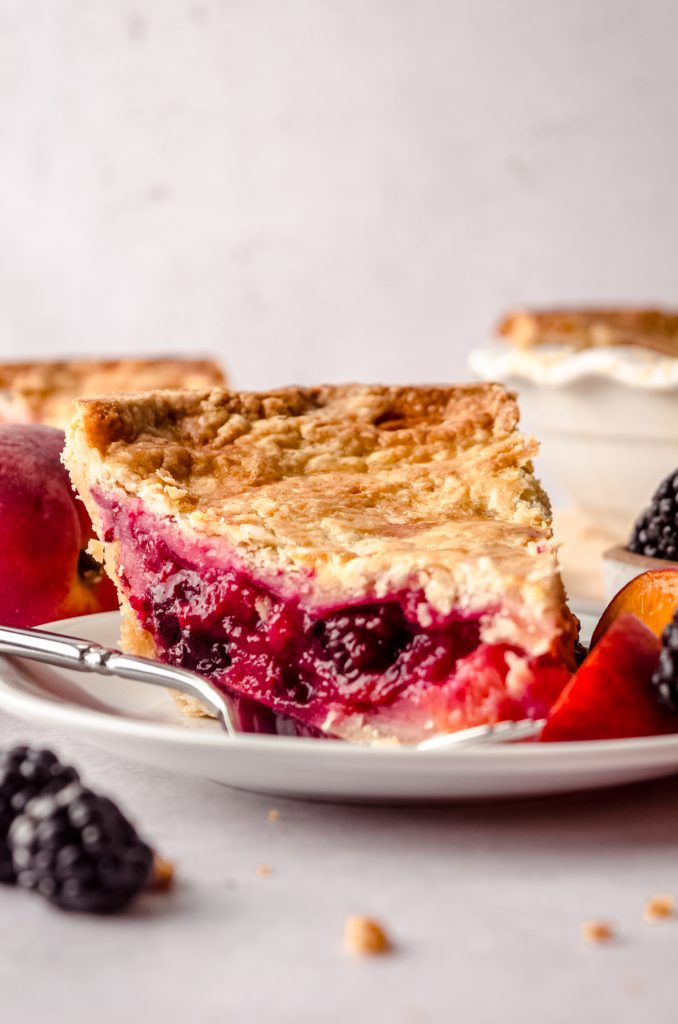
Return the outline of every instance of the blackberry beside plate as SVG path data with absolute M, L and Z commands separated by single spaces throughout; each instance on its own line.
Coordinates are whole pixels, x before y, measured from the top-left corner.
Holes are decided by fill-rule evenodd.
M 11 884 L 15 879 L 12 857 L 7 842 L 9 829 L 15 818 L 23 812 L 30 801 L 40 794 L 55 792 L 72 782 L 78 780 L 78 774 L 74 768 L 62 764 L 54 753 L 47 749 L 35 748 L 22 745 L 0 752 L 0 881 Z
M 126 908 L 150 879 L 153 865 L 153 852 L 113 802 L 75 782 L 56 793 L 38 797 L 29 803 L 24 813 L 14 821 L 10 830 L 9 839 L 18 885 L 38 892 L 62 909 L 94 913 L 112 913 Z

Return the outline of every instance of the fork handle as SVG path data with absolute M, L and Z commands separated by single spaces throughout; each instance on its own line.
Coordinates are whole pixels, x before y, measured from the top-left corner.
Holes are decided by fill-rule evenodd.
M 59 667 L 87 671 L 86 654 L 94 645 L 86 641 L 58 634 L 54 634 L 40 630 L 0 626 L 0 653 L 11 656 L 25 657 L 35 661 L 43 662 Z
M 0 654 L 24 658 L 62 668 L 124 678 L 165 688 L 172 688 L 201 700 L 211 708 L 228 734 L 233 736 L 237 731 L 227 699 L 209 681 L 194 673 L 145 658 L 131 655 L 84 640 L 40 630 L 0 626 Z

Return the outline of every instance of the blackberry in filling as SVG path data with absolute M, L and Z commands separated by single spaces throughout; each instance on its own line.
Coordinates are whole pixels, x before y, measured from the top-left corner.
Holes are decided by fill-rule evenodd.
M 357 714 L 377 728 L 380 721 L 402 722 L 401 734 L 419 733 L 424 729 L 457 727 L 483 720 L 543 714 L 567 680 L 568 671 L 549 657 L 528 660 L 520 651 L 507 645 L 486 645 L 480 639 L 480 617 L 454 617 L 424 628 L 416 617 L 421 595 L 405 593 L 341 608 L 307 609 L 301 600 L 286 598 L 227 563 L 218 564 L 215 553 L 173 532 L 172 524 L 157 520 L 140 506 L 123 510 L 101 498 L 107 535 L 120 543 L 119 579 L 142 626 L 153 636 L 159 658 L 205 675 L 229 693 L 252 700 L 315 729 L 331 732 L 331 720 Z
M 406 645 L 412 636 L 399 605 L 392 603 L 381 605 L 369 605 L 356 609 L 345 609 L 315 623 L 311 631 L 319 640 L 325 652 L 347 680 L 352 680 L 365 673 L 384 672 L 392 664 L 400 650 Z

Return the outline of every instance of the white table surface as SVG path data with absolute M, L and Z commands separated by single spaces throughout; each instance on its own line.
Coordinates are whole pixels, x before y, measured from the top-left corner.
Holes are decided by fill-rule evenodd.
M 675 1022 L 678 1011 L 678 919 L 650 924 L 641 919 L 644 901 L 656 892 L 678 892 L 678 781 L 674 779 L 591 795 L 492 805 L 395 808 L 334 806 L 273 799 L 153 771 L 5 717 L 0 724 L 0 743 L 47 742 L 80 768 L 86 781 L 116 797 L 158 848 L 176 863 L 178 882 L 171 895 L 147 897 L 135 912 L 123 917 L 103 919 L 65 915 L 20 890 L 3 889 L 0 967 L 3 1021 L 14 1022 L 215 1022 L 432 1022 L 556 1024 L 581 1020 Z M 353 912 L 378 916 L 397 943 L 396 952 L 382 958 L 352 959 L 341 949 L 343 918 Z M 604 947 L 581 943 L 579 922 L 592 917 L 610 919 L 618 931 L 618 940 Z M 269 879 L 256 875 L 261 864 L 273 867 Z M 272 806 L 280 812 L 277 822 L 267 820 Z

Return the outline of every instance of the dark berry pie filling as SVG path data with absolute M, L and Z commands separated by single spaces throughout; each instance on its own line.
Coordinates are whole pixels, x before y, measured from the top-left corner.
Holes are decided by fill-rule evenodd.
M 280 587 L 254 579 L 214 545 L 185 536 L 173 523 L 150 514 L 138 500 L 119 503 L 109 495 L 95 494 L 102 514 L 105 540 L 119 543 L 119 583 L 142 627 L 152 636 L 159 659 L 201 673 L 225 691 L 243 700 L 254 728 L 270 728 L 265 709 L 298 723 L 301 732 L 359 739 L 393 737 L 406 742 L 486 721 L 544 715 L 570 676 L 568 670 L 556 656 L 531 657 L 515 646 L 482 642 L 480 615 L 421 616 L 422 594 L 407 591 L 385 599 L 363 598 L 353 604 L 321 608 L 305 604 L 303 590 L 294 598 L 284 591 L 290 580 L 280 579 Z

